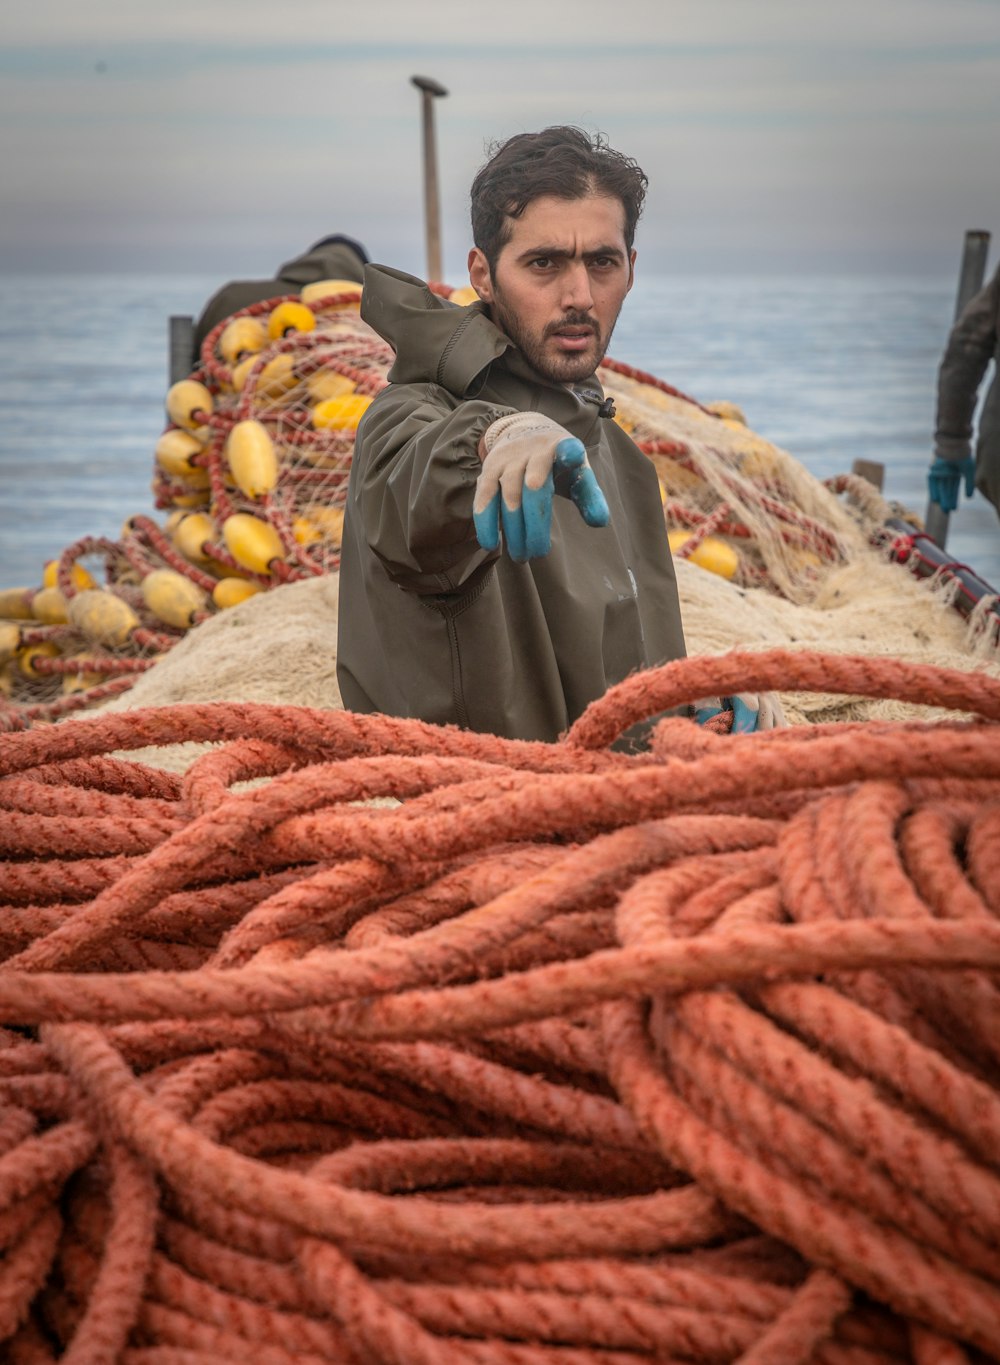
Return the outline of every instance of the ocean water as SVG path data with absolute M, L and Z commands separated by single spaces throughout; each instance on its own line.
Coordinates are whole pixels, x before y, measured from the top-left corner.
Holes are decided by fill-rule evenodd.
M 904 277 L 640 278 L 626 303 L 609 353 L 615 358 L 651 372 L 700 400 L 729 399 L 741 405 L 752 428 L 792 453 L 819 478 L 848 471 L 856 458 L 880 461 L 886 467 L 885 495 L 924 515 L 934 411 L 936 372 L 954 308 L 955 280 Z M 154 445 L 165 424 L 163 404 L 168 382 L 168 319 L 171 314 L 195 314 L 221 281 L 216 276 L 0 276 L 0 587 L 38 585 L 44 563 L 82 535 L 118 537 L 124 519 L 138 513 L 154 514 L 150 485 Z M 1000 587 L 1000 519 L 978 493 L 952 516 L 947 549 L 992 584 Z

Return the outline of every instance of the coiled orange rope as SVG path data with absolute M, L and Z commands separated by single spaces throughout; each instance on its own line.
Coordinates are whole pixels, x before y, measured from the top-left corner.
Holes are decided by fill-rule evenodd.
M 5 1361 L 171 1365 L 387 1362 L 391 1365 L 634 1365 L 638 1361 L 958 1365 L 1000 1357 L 1000 684 L 984 676 L 891 662 L 776 651 L 678 662 L 627 681 L 589 709 L 560 745 L 521 743 L 384 717 L 246 704 L 185 705 L 110 715 L 0 737 L 0 1097 L 0 1340 Z M 970 712 L 975 719 L 799 728 L 744 737 L 712 735 L 681 719 L 662 720 L 639 756 L 610 747 L 631 724 L 707 693 L 776 687 L 890 696 Z M 218 742 L 180 778 L 113 755 L 179 740 Z

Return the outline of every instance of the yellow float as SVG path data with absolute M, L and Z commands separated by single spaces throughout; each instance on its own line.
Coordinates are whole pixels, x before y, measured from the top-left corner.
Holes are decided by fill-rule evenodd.
M 168 417 L 176 426 L 192 431 L 205 431 L 205 426 L 214 409 L 214 399 L 208 388 L 197 380 L 187 379 L 173 384 L 168 391 L 165 404 Z
M 68 621 L 94 643 L 110 647 L 123 647 L 141 623 L 137 615 L 124 600 L 108 590 L 100 589 L 83 590 L 68 601 Z
M 158 466 L 173 478 L 179 478 L 196 486 L 207 487 L 209 480 L 207 470 L 193 463 L 194 458 L 202 454 L 204 446 L 191 432 L 175 428 L 162 434 L 153 450 Z
M 93 578 L 83 565 L 74 562 L 69 573 L 74 589 L 91 588 L 97 586 Z M 45 564 L 42 577 L 43 587 L 50 588 L 58 586 L 58 576 L 59 560 L 53 559 Z
M 170 569 L 156 569 L 142 579 L 141 589 L 144 601 L 149 610 L 166 624 L 182 629 L 188 629 L 207 609 L 207 594 L 186 576 Z
M 369 396 L 353 393 L 321 401 L 312 410 L 312 426 L 318 430 L 335 430 L 356 431 L 362 416 L 373 401 Z
M 216 535 L 215 521 L 206 513 L 192 513 L 178 521 L 172 532 L 172 539 L 175 546 L 184 557 L 193 562 L 200 564 L 206 562 L 209 558 L 204 549 L 205 544 L 214 540 Z
M 58 658 L 60 653 L 58 647 L 52 642 L 47 641 L 22 648 L 18 654 L 18 665 L 22 673 L 30 679 L 35 679 L 40 675 L 34 665 L 37 660 Z
M 327 304 L 327 307 L 355 307 L 359 305 L 362 293 L 362 286 L 359 282 L 340 279 L 327 279 L 307 284 L 300 292 L 301 302 L 311 308 L 315 304 L 349 293 L 351 298 L 338 305 Z
M 44 587 L 34 594 L 31 600 L 31 607 L 33 618 L 46 624 L 64 624 L 68 621 L 67 610 L 67 599 L 58 587 Z
M 231 577 L 220 580 L 214 588 L 211 595 L 214 605 L 220 610 L 230 608 L 237 605 L 264 590 L 261 585 L 239 578 Z
M 31 588 L 13 588 L 5 590 L 0 590 L 0 619 L 13 620 L 32 620 L 31 600 L 34 594 Z
M 218 345 L 219 352 L 223 359 L 232 365 L 263 350 L 269 339 L 267 329 L 259 319 L 254 317 L 245 316 L 235 318 L 227 324 L 219 338 Z
M 225 444 L 225 454 L 234 479 L 238 487 L 247 497 L 255 499 L 273 491 L 277 483 L 279 470 L 274 444 L 266 428 L 258 420 L 248 419 L 233 425 Z
M 270 572 L 273 561 L 284 559 L 284 548 L 277 532 L 271 524 L 250 514 L 236 513 L 227 518 L 222 528 L 225 545 L 237 563 L 249 571 L 264 574 Z
M 314 404 L 352 394 L 356 391 L 354 382 L 347 377 L 333 370 L 319 370 L 307 377 L 306 384 L 308 395 Z
M 726 541 L 714 536 L 708 536 L 702 540 L 689 556 L 683 556 L 683 546 L 692 539 L 693 532 L 686 530 L 675 530 L 670 532 L 668 537 L 672 554 L 686 558 L 692 563 L 726 579 L 733 579 L 740 567 L 740 557 Z
M 301 303 L 291 301 L 287 301 L 274 308 L 268 317 L 267 332 L 270 340 L 278 340 L 293 332 L 309 332 L 315 329 L 316 317 L 310 308 Z
M 21 645 L 21 628 L 13 622 L 0 621 L 0 668 L 5 668 L 15 657 Z

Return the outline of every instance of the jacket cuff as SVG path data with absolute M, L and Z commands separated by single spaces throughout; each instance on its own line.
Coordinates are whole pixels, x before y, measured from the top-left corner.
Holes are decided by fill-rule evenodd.
M 936 457 L 957 463 L 965 460 L 971 455 L 971 442 L 967 439 L 959 437 L 936 437 L 934 445 L 934 453 Z
M 524 415 L 521 411 L 516 409 L 496 407 L 489 409 L 472 423 L 470 433 L 475 439 L 475 449 L 478 456 L 482 445 L 488 450 L 502 429 L 512 420 Z M 494 426 L 498 429 L 493 433 L 493 439 L 486 445 L 484 439 Z

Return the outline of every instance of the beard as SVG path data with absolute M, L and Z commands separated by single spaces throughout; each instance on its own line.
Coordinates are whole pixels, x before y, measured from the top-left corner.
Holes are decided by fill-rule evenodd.
M 597 322 L 591 314 L 570 313 L 553 323 L 548 324 L 540 333 L 528 330 L 514 312 L 506 307 L 503 296 L 494 279 L 492 313 L 494 322 L 508 336 L 532 367 L 544 378 L 555 384 L 570 384 L 590 378 L 604 359 L 620 310 L 615 315 L 606 333 L 602 335 Z M 552 336 L 567 327 L 591 329 L 591 340 L 586 349 L 577 352 L 558 354 L 547 349 L 546 344 Z

